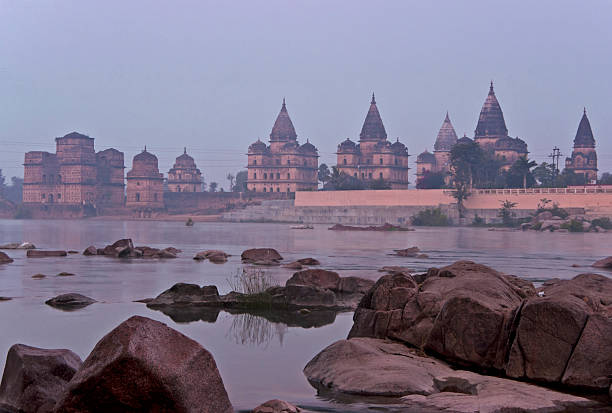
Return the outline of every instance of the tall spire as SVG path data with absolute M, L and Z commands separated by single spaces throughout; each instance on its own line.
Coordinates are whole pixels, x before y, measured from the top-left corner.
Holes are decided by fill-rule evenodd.
M 286 106 L 285 99 L 283 98 L 282 106 L 271 132 L 270 137 L 270 141 L 288 141 L 297 139 L 297 135 L 294 127 L 287 111 Z
M 481 110 L 475 133 L 475 138 L 499 138 L 507 136 L 508 132 L 501 107 L 496 97 L 493 87 L 493 83 L 491 80 L 490 90 Z
M 457 143 L 458 138 L 453 126 L 450 120 L 448 111 L 445 118 L 437 136 L 434 147 L 434 151 L 450 151 L 453 145 Z
M 595 141 L 589 120 L 586 113 L 586 109 L 584 109 L 583 113 L 574 141 L 574 147 L 595 147 Z
M 365 119 L 360 135 L 360 140 L 386 140 L 387 136 L 382 120 L 376 105 L 375 96 L 373 92 L 370 107 Z
M 186 147 L 184 147 L 184 154 L 188 153 L 186 151 Z

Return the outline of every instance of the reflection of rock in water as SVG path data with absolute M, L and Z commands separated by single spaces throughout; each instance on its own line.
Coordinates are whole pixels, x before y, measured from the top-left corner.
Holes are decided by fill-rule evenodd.
M 168 316 L 174 321 L 178 323 L 187 323 L 197 321 L 202 321 L 212 323 L 216 322 L 218 315 L 221 310 L 219 308 L 209 307 L 194 307 L 186 306 L 184 307 L 172 306 L 157 308 L 156 309 Z
M 274 337 L 278 337 L 279 341 L 282 345 L 285 332 L 288 330 L 286 324 L 273 323 L 264 318 L 257 315 L 245 313 L 235 315 L 232 320 L 232 324 L 227 334 L 230 337 L 238 344 L 260 346 L 266 346 L 271 342 Z

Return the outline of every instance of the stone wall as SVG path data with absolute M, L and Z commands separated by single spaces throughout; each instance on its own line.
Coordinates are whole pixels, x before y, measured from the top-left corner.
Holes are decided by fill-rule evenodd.
M 266 200 L 280 200 L 292 198 L 293 194 L 279 193 L 248 192 L 244 193 L 240 192 L 199 192 L 195 193 L 191 192 L 164 192 L 164 201 L 166 209 L 169 214 L 185 214 L 189 213 L 212 214 L 234 209 L 239 208 L 244 208 L 250 205 L 254 206 Z

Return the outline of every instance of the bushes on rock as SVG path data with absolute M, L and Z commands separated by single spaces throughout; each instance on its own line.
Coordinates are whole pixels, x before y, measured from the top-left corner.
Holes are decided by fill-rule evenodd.
M 572 218 L 569 222 L 565 222 L 559 226 L 562 229 L 566 229 L 570 231 L 568 232 L 584 232 L 583 223 L 577 220 L 573 219 Z
M 603 218 L 598 218 L 591 220 L 591 225 L 593 226 L 600 227 L 607 230 L 612 229 L 612 221 L 607 217 L 601 217 Z
M 430 208 L 420 211 L 415 215 L 411 217 L 411 221 L 412 225 L 419 226 L 451 226 L 451 220 L 442 212 L 441 208 L 435 208 L 429 209 Z

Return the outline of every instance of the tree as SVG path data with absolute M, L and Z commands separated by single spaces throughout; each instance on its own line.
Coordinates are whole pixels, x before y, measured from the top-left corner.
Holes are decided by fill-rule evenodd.
M 561 174 L 557 176 L 557 178 L 555 182 L 555 186 L 561 187 L 574 186 L 579 186 L 586 185 L 587 180 L 584 174 L 576 174 L 573 170 L 569 169 L 564 169 Z
M 543 162 L 532 170 L 532 174 L 535 179 L 541 187 L 553 187 L 555 184 L 555 178 L 558 173 L 553 164 L 549 164 L 545 162 Z
M 442 172 L 434 172 L 428 171 L 424 173 L 422 178 L 418 181 L 416 185 L 417 189 L 440 189 L 445 187 L 445 180 L 446 174 Z
M 328 167 L 325 163 L 321 163 L 323 164 L 319 165 L 318 172 L 318 181 L 320 181 L 324 187 L 326 183 L 330 180 L 331 176 L 330 171 Z
M 452 147 L 450 160 L 453 173 L 453 188 L 454 186 L 453 196 L 457 201 L 458 210 L 461 218 L 464 218 L 464 202 L 470 195 L 473 182 L 474 172 L 478 166 L 484 160 L 484 154 L 478 143 L 474 142 L 456 144 Z
M 324 187 L 325 190 L 359 190 L 364 189 L 364 185 L 362 181 L 343 172 L 340 172 L 336 166 L 332 166 L 332 172 L 329 180 Z
M 391 189 L 391 185 L 386 181 L 382 178 L 381 178 L 370 181 L 368 184 L 368 188 L 374 190 L 382 190 Z
M 209 185 L 209 192 L 213 192 L 213 193 L 217 191 L 218 184 L 215 182 L 211 182 Z
M 498 215 L 502 220 L 502 224 L 505 226 L 510 227 L 514 226 L 515 220 L 515 214 L 512 210 L 517 204 L 517 203 L 506 200 L 501 203 L 501 207 L 498 211 Z
M 606 172 L 604 173 L 603 173 L 599 181 L 599 184 L 604 185 L 612 185 L 612 174 L 608 173 L 610 172 Z
M 0 169 L 0 198 L 2 198 L 6 189 L 5 178 L 3 174 L 2 173 L 2 169 Z
M 14 203 L 18 204 L 22 202 L 23 188 L 23 179 L 18 177 L 11 177 L 11 186 L 6 186 L 4 192 L 4 198 Z
M 233 188 L 234 193 L 235 192 L 246 192 L 247 190 L 247 185 L 248 173 L 246 170 L 242 170 L 237 173 L 235 177 L 235 184 Z
M 508 187 L 517 187 L 522 184 L 522 188 L 525 189 L 529 186 L 531 187 L 535 184 L 535 180 L 530 170 L 536 166 L 537 166 L 537 162 L 528 160 L 526 156 L 523 156 L 518 159 L 515 162 L 511 167 L 508 173 L 507 177 Z M 517 179 L 520 182 L 517 186 Z
M 233 191 L 235 176 L 233 174 L 229 173 L 228 172 L 226 179 L 230 182 L 229 189 L 231 191 Z

